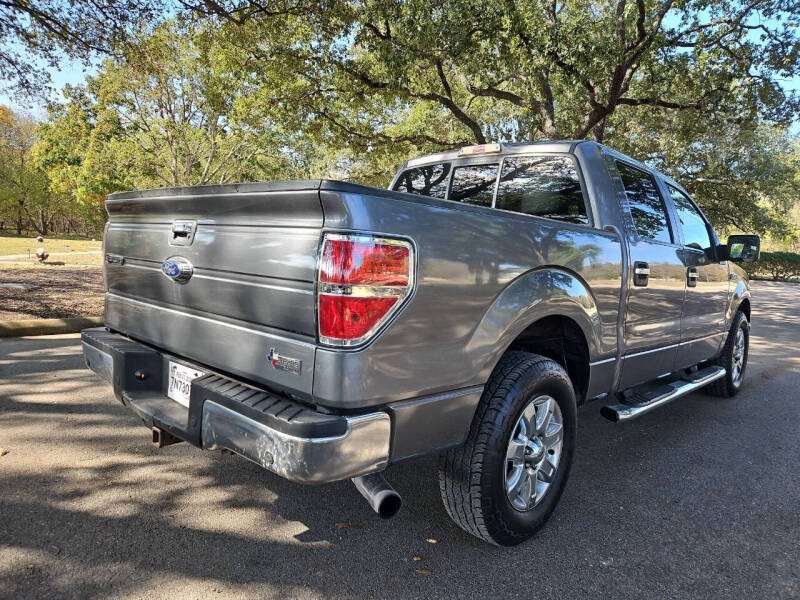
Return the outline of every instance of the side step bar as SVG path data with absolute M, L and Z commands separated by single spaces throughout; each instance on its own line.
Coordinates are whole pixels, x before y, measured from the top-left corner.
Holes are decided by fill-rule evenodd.
M 634 389 L 632 394 L 625 402 L 618 404 L 603 406 L 600 412 L 606 418 L 614 422 L 619 422 L 631 420 L 692 392 L 724 376 L 725 368 L 718 366 L 710 366 L 693 373 L 683 374 L 679 378 L 653 389 L 652 383 Z

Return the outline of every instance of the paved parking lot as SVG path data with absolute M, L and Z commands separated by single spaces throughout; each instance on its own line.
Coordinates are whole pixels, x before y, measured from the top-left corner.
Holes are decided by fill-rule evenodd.
M 0 460 L 0 598 L 398 598 L 592 598 L 800 598 L 800 285 L 761 283 L 754 284 L 752 348 L 744 392 L 731 401 L 695 394 L 633 422 L 616 426 L 599 417 L 597 404 L 579 411 L 579 448 L 568 488 L 549 525 L 530 543 L 511 549 L 492 548 L 465 534 L 449 521 L 439 499 L 435 459 L 394 466 L 386 475 L 406 500 L 400 515 L 389 522 L 377 519 L 349 481 L 315 488 L 293 485 L 243 460 L 179 445 L 157 450 L 149 445 L 149 431 L 114 399 L 109 389 L 84 368 L 76 335 L 0 341 L 0 447 L 8 451 Z

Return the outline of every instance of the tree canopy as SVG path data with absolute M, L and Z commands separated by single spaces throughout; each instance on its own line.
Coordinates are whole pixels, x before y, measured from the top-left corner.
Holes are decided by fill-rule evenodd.
M 76 2 L 69 0 L 5 0 L 0 3 L 0 77 L 5 83 L 6 90 L 22 95 L 41 92 L 50 86 L 50 78 L 47 67 L 56 67 L 65 56 L 87 61 L 95 54 L 111 54 L 135 24 L 152 18 L 165 8 L 160 0 L 111 0 Z
M 792 211 L 800 190 L 797 138 L 788 132 L 800 114 L 800 99 L 782 83 L 798 75 L 800 0 L 492 0 L 262 0 L 184 0 L 162 6 L 155 0 L 114 0 L 101 10 L 92 4 L 82 22 L 72 4 L 42 3 L 64 27 L 30 43 L 46 55 L 50 46 L 74 53 L 92 52 L 105 58 L 96 74 L 82 86 L 67 89 L 65 102 L 51 106 L 48 120 L 37 129 L 36 164 L 49 176 L 50 188 L 81 203 L 99 202 L 105 193 L 118 189 L 250 179 L 268 179 L 330 175 L 384 186 L 399 163 L 412 156 L 473 143 L 567 138 L 599 140 L 664 170 L 686 185 L 718 227 L 772 233 L 777 239 L 793 235 Z M 16 30 L 3 29 L 0 9 L 0 43 Z M 68 42 L 80 30 L 88 45 Z M 34 18 L 20 8 L 21 20 Z

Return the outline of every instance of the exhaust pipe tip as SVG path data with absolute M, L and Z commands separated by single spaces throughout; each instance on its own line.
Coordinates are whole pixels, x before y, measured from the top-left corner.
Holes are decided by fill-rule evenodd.
M 402 501 L 401 497 L 391 486 L 380 473 L 375 473 L 358 477 L 352 479 L 355 486 L 368 502 L 373 510 L 383 519 L 388 519 L 396 515 L 402 505 Z
M 402 500 L 400 496 L 396 491 L 393 490 L 389 493 L 385 494 L 381 501 L 379 503 L 376 511 L 381 518 L 388 519 L 396 515 L 399 511 L 402 505 Z

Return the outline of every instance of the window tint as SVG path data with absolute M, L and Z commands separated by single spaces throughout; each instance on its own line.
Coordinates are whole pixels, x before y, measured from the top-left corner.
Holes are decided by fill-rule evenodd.
M 444 199 L 447 191 L 448 177 L 450 170 L 450 165 L 446 163 L 442 164 L 428 165 L 410 169 L 401 174 L 394 186 L 394 190 Z
M 575 165 L 568 157 L 519 157 L 504 161 L 497 195 L 496 208 L 549 218 L 584 224 L 588 223 L 587 213 L 578 175 Z
M 665 204 L 659 192 L 653 179 L 648 173 L 617 161 L 617 167 L 623 182 L 630 209 L 637 232 L 640 237 L 665 242 L 673 242 L 669 228 Z
M 470 204 L 491 207 L 499 165 L 494 163 L 489 165 L 473 165 L 458 167 L 454 169 L 449 199 Z
M 668 186 L 671 195 L 675 204 L 682 228 L 685 246 L 700 250 L 709 251 L 712 245 L 708 229 L 704 220 L 698 210 L 693 204 L 689 198 L 679 190 L 671 186 Z

